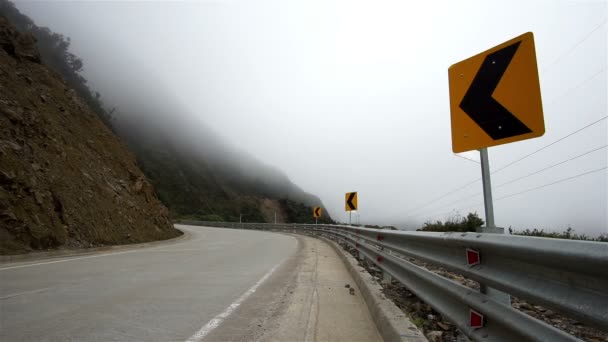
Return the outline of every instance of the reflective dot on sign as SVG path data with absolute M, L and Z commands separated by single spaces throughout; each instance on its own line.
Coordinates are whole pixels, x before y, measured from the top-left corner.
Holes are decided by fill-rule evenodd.
M 502 126 L 498 126 L 498 129 L 501 130 L 502 128 Z
M 495 61 L 492 61 L 492 64 L 495 64 Z

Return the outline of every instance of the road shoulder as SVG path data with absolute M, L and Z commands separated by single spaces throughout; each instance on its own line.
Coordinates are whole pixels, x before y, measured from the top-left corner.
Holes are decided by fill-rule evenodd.
M 382 341 L 359 289 L 340 257 L 333 248 L 324 241 L 304 236 L 293 235 L 298 239 L 298 250 L 292 257 L 285 261 L 269 279 L 219 327 L 206 337 L 206 341 L 248 340 L 259 341 Z

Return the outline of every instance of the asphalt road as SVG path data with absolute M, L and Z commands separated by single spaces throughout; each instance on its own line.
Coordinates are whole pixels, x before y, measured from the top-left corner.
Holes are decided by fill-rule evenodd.
M 298 243 L 294 237 L 266 232 L 178 226 L 191 234 L 191 238 L 156 247 L 118 251 L 0 265 L 0 341 L 185 341 L 189 339 L 199 340 L 216 327 L 269 277 L 279 264 L 296 254 Z

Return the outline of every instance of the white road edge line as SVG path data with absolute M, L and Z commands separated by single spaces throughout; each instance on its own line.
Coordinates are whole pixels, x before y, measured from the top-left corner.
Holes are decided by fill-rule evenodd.
M 20 292 L 6 295 L 4 297 L 0 297 L 0 300 L 4 300 L 18 296 L 29 294 L 32 294 L 45 291 L 51 288 L 52 287 L 47 287 L 45 288 L 37 289 L 33 290 Z
M 256 292 L 257 288 L 272 275 L 272 273 L 283 263 L 280 263 L 275 266 L 269 271 L 255 284 L 235 301 L 231 304 L 221 313 L 216 316 L 204 325 L 204 326 L 188 339 L 187 338 L 186 342 L 201 342 L 205 336 L 212 332 L 216 328 L 228 317 L 251 295 Z
M 156 247 L 152 247 L 146 248 L 141 249 L 131 250 L 120 252 L 105 253 L 101 254 L 89 255 L 81 257 L 69 257 L 51 261 L 20 265 L 16 266 L 12 266 L 3 268 L 0 268 L 0 271 L 5 270 L 34 266 L 63 262 L 75 260 L 93 258 L 107 256 L 136 252 L 153 252 L 162 251 L 160 252 L 171 251 L 173 252 L 178 251 L 199 251 L 199 249 L 172 249 L 164 250 L 161 248 L 167 248 L 164 246 L 160 246 Z
M 133 250 L 129 251 L 119 252 L 92 255 L 80 257 L 76 257 L 64 259 L 45 262 L 41 262 L 37 263 L 29 264 L 0 268 L 0 271 L 28 267 L 42 265 L 58 263 L 76 260 L 92 258 L 122 254 L 135 252 L 138 250 Z

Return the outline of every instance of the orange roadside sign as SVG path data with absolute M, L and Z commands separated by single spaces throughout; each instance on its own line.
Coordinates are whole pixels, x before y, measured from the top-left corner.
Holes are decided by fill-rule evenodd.
M 452 150 L 456 153 L 484 148 L 542 136 L 545 130 L 540 87 L 533 34 L 529 32 L 453 65 L 448 69 L 452 136 Z
M 358 208 L 358 201 L 357 192 L 349 192 L 345 194 L 345 211 L 356 211 Z
M 314 207 L 313 212 L 313 216 L 314 218 L 318 218 L 322 216 L 322 208 L 317 206 L 318 207 Z

